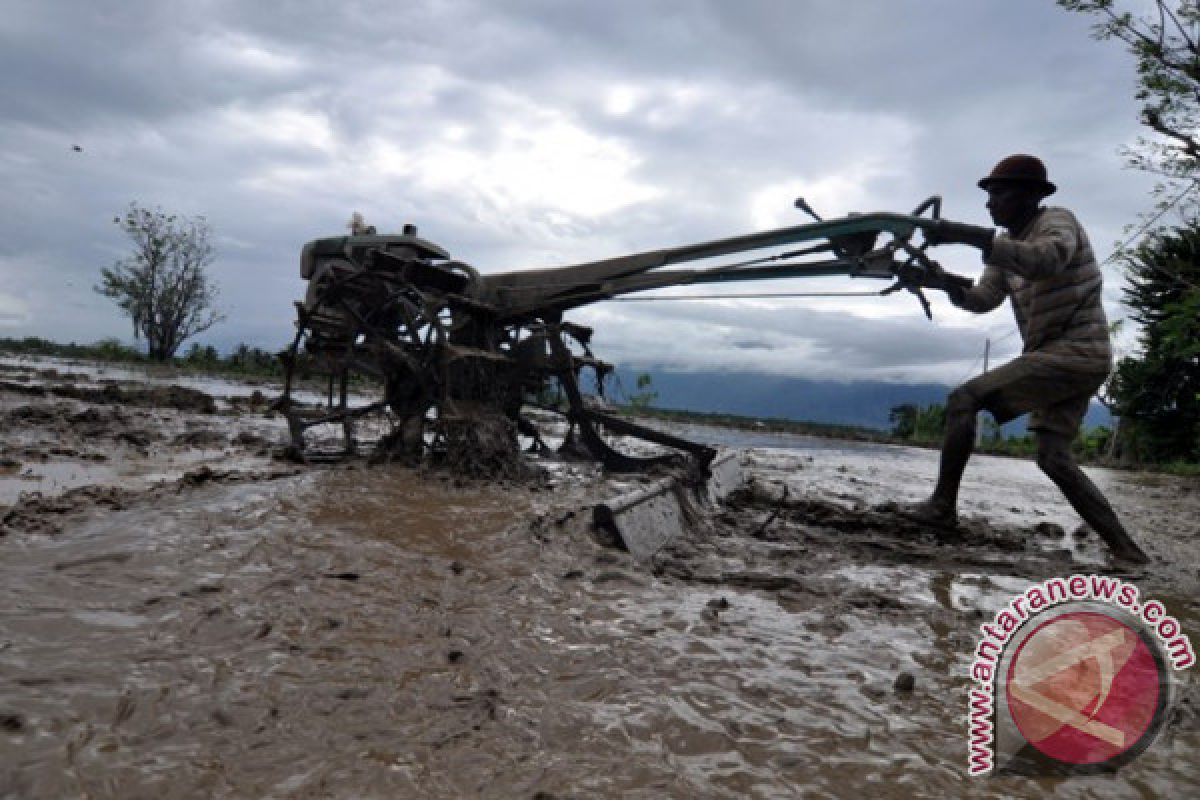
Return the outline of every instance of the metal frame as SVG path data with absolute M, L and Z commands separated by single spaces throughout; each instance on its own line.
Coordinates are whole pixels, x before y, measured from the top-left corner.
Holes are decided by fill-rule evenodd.
M 276 406 L 287 416 L 294 455 L 307 460 L 355 452 L 354 420 L 384 408 L 398 418 L 398 434 L 406 443 L 401 456 L 416 461 L 447 446 L 441 420 L 464 409 L 501 415 L 513 421 L 513 451 L 518 429 L 541 443 L 534 425 L 520 413 L 529 393 L 555 379 L 566 395 L 570 445 L 578 429 L 584 449 L 612 471 L 634 471 L 682 458 L 704 471 L 715 454 L 711 448 L 588 407 L 578 384 L 583 369 L 594 369 L 599 386 L 612 367 L 591 355 L 589 329 L 562 320 L 565 312 L 584 305 L 663 287 L 837 275 L 894 281 L 880 295 L 904 289 L 917 296 L 927 316 L 931 311 L 921 288 L 968 280 L 946 275 L 927 255 L 928 238 L 918 246 L 910 241 L 917 231 L 926 232 L 940 217 L 941 198 L 931 197 L 907 215 L 874 212 L 563 267 L 483 274 L 408 230 L 402 235 L 341 237 L 310 242 L 302 252 L 301 275 L 311 283 L 305 303 L 297 303 L 296 336 L 283 354 L 286 387 Z M 329 389 L 324 409 L 303 408 L 291 397 L 304 360 L 328 376 Z M 599 434 L 600 429 L 665 445 L 679 455 L 636 457 L 617 451 Z M 306 446 L 305 433 L 310 427 L 341 422 L 344 444 L 341 452 L 318 454 Z M 349 405 L 350 376 L 358 372 L 384 382 L 384 399 L 357 409 Z M 683 270 L 663 267 L 808 243 L 802 247 L 725 264 Z

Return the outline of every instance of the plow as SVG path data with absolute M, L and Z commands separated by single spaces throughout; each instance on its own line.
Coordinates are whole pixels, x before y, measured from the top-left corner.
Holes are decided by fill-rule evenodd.
M 805 224 L 567 266 L 488 273 L 455 258 L 407 224 L 399 234 L 383 234 L 358 223 L 348 235 L 310 241 L 302 250 L 300 272 L 307 286 L 304 300 L 296 303 L 296 335 L 284 354 L 285 386 L 277 406 L 288 421 L 291 455 L 302 460 L 322 460 L 357 452 L 356 425 L 367 415 L 383 415 L 388 428 L 373 444 L 372 458 L 414 464 L 432 462 L 475 476 L 502 475 L 520 469 L 522 437 L 533 451 L 549 452 L 538 423 L 548 413 L 561 414 L 567 428 L 558 452 L 597 461 L 610 473 L 630 473 L 671 466 L 687 485 L 730 485 L 729 475 L 715 478 L 714 467 L 727 463 L 714 448 L 635 422 L 598 401 L 614 368 L 591 352 L 592 330 L 564 319 L 575 308 L 662 288 L 839 275 L 888 281 L 880 296 L 902 291 L 915 295 L 927 316 L 932 316 L 923 289 L 972 282 L 944 272 L 928 255 L 929 231 L 940 220 L 940 198 L 930 197 L 909 213 L 876 212 L 823 220 L 800 198 L 795 205 L 814 219 Z M 300 371 L 324 377 L 325 401 L 319 405 L 298 403 L 295 396 Z M 307 439 L 316 426 L 340 427 L 340 448 L 318 450 Z M 371 403 L 351 404 L 351 387 L 363 377 L 380 390 Z M 630 452 L 616 443 L 632 438 L 657 445 L 653 454 Z M 594 377 L 595 395 L 584 391 L 586 373 Z

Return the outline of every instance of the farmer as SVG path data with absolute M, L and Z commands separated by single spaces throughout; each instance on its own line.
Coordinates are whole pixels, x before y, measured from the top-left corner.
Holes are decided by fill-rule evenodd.
M 954 305 L 976 313 L 989 312 L 1009 297 L 1024 344 L 1022 355 L 961 385 L 949 394 L 946 409 L 946 428 L 936 488 L 929 500 L 899 508 L 903 515 L 926 522 L 954 525 L 960 481 L 975 441 L 977 411 L 988 410 L 999 425 L 1030 412 L 1029 429 L 1037 435 L 1037 465 L 1058 486 L 1077 513 L 1105 541 L 1116 559 L 1129 563 L 1146 563 L 1149 559 L 1127 533 L 1106 498 L 1074 461 L 1070 449 L 1091 399 L 1110 373 L 1112 357 L 1101 291 L 1102 276 L 1085 232 L 1070 210 L 1041 204 L 1043 199 L 1056 191 L 1041 160 L 1029 155 L 1012 155 L 1000 161 L 978 184 L 988 195 L 986 206 L 995 224 L 1007 232 L 938 219 L 926 229 L 931 244 L 960 243 L 979 248 L 986 267 L 980 280 L 973 287 L 948 286 L 944 289 Z

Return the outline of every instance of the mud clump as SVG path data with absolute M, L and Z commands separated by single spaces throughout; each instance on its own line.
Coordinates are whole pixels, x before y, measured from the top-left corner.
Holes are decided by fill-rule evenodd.
M 268 481 L 293 476 L 299 472 L 295 469 L 276 469 L 260 471 L 216 470 L 204 465 L 185 473 L 180 479 L 160 484 L 149 490 L 148 493 L 157 493 L 167 490 L 173 490 L 177 493 L 185 489 L 198 487 L 210 484 L 223 484 Z
M 145 445 L 159 438 L 157 433 L 146 428 L 148 421 L 135 418 L 126 409 L 102 406 L 76 411 L 67 403 L 44 405 L 23 405 L 0 414 L 0 428 L 16 429 L 23 428 L 45 428 L 61 436 L 70 434 L 83 439 L 129 439 L 131 444 Z M 56 455 L 75 455 L 71 453 L 58 452 L 61 446 L 49 451 Z
M 424 448 L 423 418 L 411 417 L 403 421 L 378 441 L 369 457 L 368 462 L 373 465 L 395 463 L 407 466 L 419 466 Z
M 244 431 L 239 433 L 231 439 L 232 444 L 240 447 L 253 448 L 268 447 L 272 444 L 270 440 L 260 435 L 248 431 Z
M 125 443 L 137 448 L 145 448 L 157 441 L 161 438 L 158 434 L 152 431 L 139 429 L 121 431 L 116 437 L 117 440 Z
M 0 414 L 0 428 L 5 428 L 23 426 L 48 426 L 59 422 L 63 415 L 63 407 L 47 406 L 31 406 L 27 405 L 17 407 Z
M 509 418 L 496 414 L 469 413 L 456 416 L 448 416 L 440 422 L 445 443 L 444 466 L 452 473 L 473 478 L 520 478 L 525 476 L 527 471 L 519 453 L 516 426 Z
M 69 403 L 57 404 L 20 406 L 0 414 L 0 430 L 11 430 L 40 428 L 54 433 L 59 444 L 52 447 L 43 447 L 29 456 L 52 455 L 80 457 L 78 450 L 62 444 L 64 437 L 76 437 L 81 440 L 109 439 L 143 448 L 162 437 L 152 429 L 155 421 L 146 419 L 146 412 L 130 412 L 120 407 L 104 406 L 91 406 L 77 412 Z
M 10 381 L 0 381 L 0 391 L 5 391 L 11 393 L 25 396 L 42 397 L 46 396 L 47 391 L 43 386 L 27 385 L 23 383 Z
M 84 486 L 69 490 L 60 495 L 47 497 L 38 492 L 24 494 L 17 503 L 0 515 L 0 536 L 17 533 L 57 534 L 63 530 L 63 517 L 91 508 L 103 507 L 115 510 L 121 510 L 138 493 L 116 487 L 94 486 Z
M 212 414 L 217 411 L 215 400 L 205 392 L 176 385 L 126 388 L 112 383 L 101 388 L 60 386 L 50 388 L 49 392 L 54 395 L 97 404 L 118 404 L 139 407 L 149 407 L 168 408 L 195 413 Z
M 193 487 L 216 481 L 228 476 L 227 475 L 216 471 L 207 466 L 203 466 L 186 473 L 179 479 L 178 484 L 180 488 L 187 487 Z
M 70 428 L 80 436 L 88 437 L 111 436 L 118 431 L 122 432 L 130 426 L 132 421 L 128 415 L 120 409 L 100 408 L 93 407 L 68 417 L 67 422 Z
M 1066 535 L 1065 531 L 1060 525 L 1050 522 L 1039 522 L 1033 527 L 1033 531 L 1037 536 L 1048 539 L 1063 539 Z
M 231 408 L 237 411 L 266 411 L 270 402 L 267 396 L 260 390 L 256 389 L 249 395 L 238 395 L 230 396 L 226 398 Z
M 275 442 L 261 435 L 247 431 L 242 431 L 229 440 L 230 445 L 252 452 L 257 455 L 266 457 L 272 455 L 277 449 Z
M 74 517 L 96 509 L 123 510 L 134 504 L 216 483 L 237 483 L 275 480 L 296 474 L 296 470 L 276 470 L 247 472 L 214 470 L 206 465 L 186 473 L 177 480 L 158 483 L 144 489 L 128 489 L 112 486 L 90 485 L 73 488 L 55 496 L 45 496 L 39 492 L 24 493 L 11 507 L 0 506 L 0 537 L 14 533 L 54 535 L 62 532 L 67 522 Z
M 172 440 L 172 445 L 177 446 L 204 448 L 224 447 L 229 441 L 225 435 L 218 431 L 207 429 L 201 429 L 178 434 Z

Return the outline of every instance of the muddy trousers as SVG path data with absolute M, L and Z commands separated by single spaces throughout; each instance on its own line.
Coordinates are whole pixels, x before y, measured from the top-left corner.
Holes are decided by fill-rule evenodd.
M 1144 556 L 1125 530 L 1106 498 L 1076 463 L 1070 451 L 1071 438 L 1063 434 L 1045 430 L 1036 430 L 1038 466 L 1058 487 L 1075 511 L 1107 544 L 1114 554 L 1125 557 Z M 946 431 L 942 450 L 937 483 L 931 502 L 938 508 L 949 511 L 955 510 L 962 476 L 973 449 L 976 436 L 976 418 L 981 405 L 968 393 L 956 390 L 949 396 L 946 414 Z

